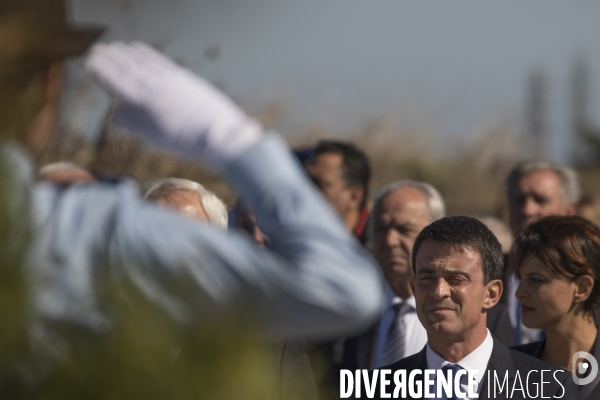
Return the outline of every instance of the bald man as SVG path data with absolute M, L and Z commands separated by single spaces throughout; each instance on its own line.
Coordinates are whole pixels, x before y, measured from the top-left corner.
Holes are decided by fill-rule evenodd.
M 198 183 L 190 180 L 178 178 L 162 178 L 147 182 L 144 186 L 144 199 L 155 203 L 162 208 L 175 210 L 181 214 L 199 221 L 213 224 L 218 226 L 223 229 L 227 229 L 228 220 L 227 207 L 223 201 L 214 193 Z

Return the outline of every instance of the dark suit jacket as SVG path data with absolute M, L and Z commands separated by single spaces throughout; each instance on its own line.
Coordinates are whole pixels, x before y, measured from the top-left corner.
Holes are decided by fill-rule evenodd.
M 339 353 L 332 355 L 333 361 L 332 363 L 335 371 L 335 383 L 340 382 L 337 379 L 337 372 L 341 369 L 347 369 L 351 370 L 360 369 L 374 369 L 374 364 L 376 340 L 378 332 L 379 320 L 377 323 L 364 333 L 354 337 L 345 339 L 340 343 L 337 350 Z M 487 320 L 487 327 L 494 336 L 503 344 L 509 347 L 514 345 L 514 334 L 511 325 L 506 305 L 502 304 L 498 304 L 488 311 Z
M 579 387 L 581 400 L 596 400 L 600 399 L 600 375 L 599 373 L 595 380 L 590 383 L 590 384 Z M 545 340 L 535 342 L 514 347 L 513 349 L 524 353 L 536 358 L 540 357 L 545 345 Z M 597 335 L 595 342 L 591 351 L 591 354 L 595 357 L 598 362 L 600 362 L 600 342 L 599 335 Z
M 511 324 L 507 305 L 500 302 L 488 310 L 486 324 L 490 332 L 505 346 L 510 347 L 514 345 L 514 332 Z
M 531 398 L 518 389 L 511 393 L 513 386 L 520 387 L 516 382 L 517 372 L 524 390 L 526 386 L 533 397 L 538 392 L 538 399 L 542 397 L 537 386 L 533 385 L 539 383 L 539 379 L 531 379 L 527 385 L 527 374 L 533 370 L 546 370 L 557 371 L 557 368 L 523 353 L 507 348 L 494 337 L 494 347 L 483 379 L 479 396 L 479 400 L 506 399 L 522 400 Z M 394 370 L 406 370 L 407 378 L 413 369 L 427 370 L 426 347 L 418 353 L 383 368 Z M 569 372 L 560 370 L 556 373 L 556 377 L 564 388 L 563 400 L 575 400 L 580 399 L 578 390 Z M 544 374 L 544 396 L 563 395 L 563 388 L 552 378 L 553 373 Z M 495 371 L 501 382 L 504 378 L 505 372 L 507 372 L 508 378 L 507 387 L 499 393 L 492 393 L 493 383 L 489 383 L 490 392 L 488 397 L 488 371 Z M 377 387 L 375 399 L 380 395 L 380 391 Z M 493 381 L 493 375 L 489 376 Z M 414 397 L 407 397 L 408 400 Z

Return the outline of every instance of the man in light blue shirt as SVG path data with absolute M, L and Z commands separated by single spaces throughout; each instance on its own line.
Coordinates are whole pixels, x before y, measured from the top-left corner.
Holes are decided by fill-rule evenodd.
M 49 183 L 33 184 L 31 153 L 40 150 L 51 130 L 60 95 L 61 61 L 65 55 L 82 53 L 86 46 L 49 46 L 54 39 L 61 44 L 85 33 L 65 24 L 63 1 L 12 2 L 0 10 L 8 16 L 19 12 L 46 13 L 47 19 L 61 26 L 40 24 L 39 31 L 16 23 L 14 37 L 29 31 L 25 48 L 33 53 L 16 53 L 7 70 L 23 74 L 20 96 L 38 95 L 40 103 L 32 103 L 10 124 L 2 124 L 2 162 L 13 176 L 11 208 L 20 209 L 21 216 L 30 214 L 35 232 L 27 254 L 36 320 L 68 322 L 102 333 L 114 323 L 100 310 L 96 284 L 99 278 L 109 276 L 115 283 L 127 281 L 177 321 L 185 324 L 203 322 L 217 308 L 229 308 L 251 301 L 254 319 L 270 334 L 293 334 L 319 338 L 336 336 L 360 329 L 371 322 L 379 310 L 382 296 L 380 275 L 370 257 L 348 233 L 308 181 L 280 137 L 264 135 L 262 127 L 206 81 L 185 70 L 146 45 L 118 43 L 95 46 L 88 61 L 87 70 L 119 99 L 114 120 L 144 140 L 192 159 L 206 161 L 221 171 L 261 219 L 261 226 L 271 239 L 270 250 L 261 249 L 244 236 L 203 225 L 141 201 L 134 183 L 80 185 L 65 189 Z M 38 67 L 30 71 L 25 68 L 31 57 L 41 55 Z M 180 290 L 182 281 L 188 290 Z

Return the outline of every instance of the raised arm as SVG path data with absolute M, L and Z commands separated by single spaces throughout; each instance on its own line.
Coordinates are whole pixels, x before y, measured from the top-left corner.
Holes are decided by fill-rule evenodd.
M 272 330 L 319 337 L 343 334 L 362 328 L 375 318 L 380 309 L 382 286 L 379 270 L 366 252 L 346 231 L 305 177 L 281 139 L 263 135 L 261 127 L 214 87 L 143 44 L 130 45 L 117 43 L 93 48 L 87 68 L 121 101 L 115 116 L 117 121 L 141 137 L 190 158 L 207 161 L 224 172 L 243 198 L 254 210 L 271 242 L 269 250 L 262 250 L 241 235 L 227 234 L 146 205 L 125 207 L 127 215 L 115 215 L 111 252 L 134 282 L 150 296 L 184 318 L 198 316 L 204 308 L 196 300 L 203 297 L 222 305 L 232 305 L 242 301 L 251 301 L 254 313 Z M 194 291 L 178 291 L 180 279 L 193 283 Z

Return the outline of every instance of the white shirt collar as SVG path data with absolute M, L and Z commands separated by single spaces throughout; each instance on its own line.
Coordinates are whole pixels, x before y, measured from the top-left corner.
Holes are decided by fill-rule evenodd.
M 480 383 L 484 376 L 493 348 L 494 341 L 488 329 L 487 331 L 487 335 L 483 342 L 477 348 L 462 359 L 455 363 L 467 370 L 478 370 L 478 373 L 473 377 Z M 445 360 L 439 355 L 427 344 L 426 349 L 427 369 L 440 369 L 447 364 L 452 364 Z
M 393 298 L 391 304 L 392 305 L 403 303 L 408 305 L 412 307 L 412 308 L 416 310 L 416 301 L 414 296 L 410 296 L 409 298 L 405 299 L 400 298 L 400 297 L 397 296 Z
M 414 309 L 416 310 L 416 301 L 414 295 L 411 295 L 408 299 L 403 299 L 396 295 L 393 291 L 388 283 L 386 281 L 385 289 L 388 301 L 386 309 L 390 309 L 393 305 L 403 303 L 410 305 Z

